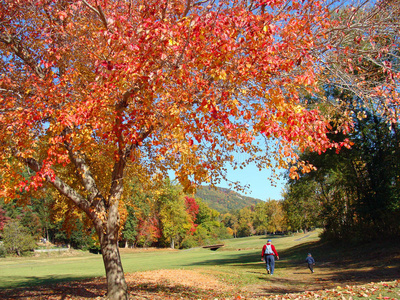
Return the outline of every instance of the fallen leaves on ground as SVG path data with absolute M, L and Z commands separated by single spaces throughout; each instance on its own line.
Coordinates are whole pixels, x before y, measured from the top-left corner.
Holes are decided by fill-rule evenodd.
M 387 282 L 370 283 L 365 285 L 357 286 L 358 285 L 352 286 L 347 285 L 343 287 L 338 285 L 335 289 L 329 289 L 317 291 L 307 291 L 302 293 L 298 293 L 282 295 L 276 295 L 273 297 L 264 298 L 267 299 L 281 299 L 279 300 L 289 299 L 349 299 L 347 300 L 364 298 L 367 299 L 387 299 L 396 300 L 400 299 L 400 280 L 395 281 Z

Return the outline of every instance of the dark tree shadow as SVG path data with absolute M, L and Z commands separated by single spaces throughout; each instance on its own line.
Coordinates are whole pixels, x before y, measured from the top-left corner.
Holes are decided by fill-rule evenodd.
M 0 299 L 62 299 L 74 298 L 75 297 L 85 299 L 91 299 L 104 296 L 107 288 L 105 279 L 101 280 L 83 279 L 77 281 L 77 277 L 68 277 L 56 278 L 52 277 L 42 278 L 31 277 L 23 283 L 26 287 L 10 289 L 4 289 L 0 290 Z M 48 282 L 54 282 L 51 284 Z

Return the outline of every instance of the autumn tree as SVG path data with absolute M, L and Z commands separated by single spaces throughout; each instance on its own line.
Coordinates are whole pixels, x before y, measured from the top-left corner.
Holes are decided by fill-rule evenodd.
M 20 197 L 21 193 L 32 194 L 44 185 L 54 187 L 68 203 L 88 216 L 98 235 L 106 272 L 109 299 L 127 299 L 127 289 L 118 248 L 120 221 L 119 210 L 123 208 L 124 178 L 137 176 L 142 180 L 162 180 L 169 170 L 174 170 L 176 179 L 188 190 L 205 181 L 214 184 L 226 175 L 224 165 L 229 162 L 235 165 L 233 151 L 250 153 L 243 165 L 255 160 L 259 167 L 285 167 L 297 155 L 292 149 L 319 151 L 335 146 L 327 139 L 328 120 L 317 111 L 305 109 L 299 95 L 299 90 L 312 92 L 316 78 L 313 53 L 319 45 L 323 46 L 322 34 L 328 26 L 329 17 L 318 1 L 224 1 L 175 0 L 171 1 L 61 0 L 6 0 L 0 2 L 0 117 L 1 197 L 12 199 Z M 300 161 L 292 170 L 293 176 L 298 169 L 308 170 L 308 166 Z M 256 137 L 264 137 L 265 144 L 254 143 Z M 280 141 L 275 144 L 268 143 L 268 137 Z M 30 176 L 24 176 L 28 167 Z
M 160 220 L 160 228 L 165 242 L 169 244 L 172 249 L 174 249 L 176 244 L 180 242 L 186 233 L 190 231 L 192 224 L 190 221 L 191 218 L 186 209 L 185 198 L 181 186 L 173 183 L 169 180 L 166 180 L 160 192 L 157 196 L 157 200 L 159 203 L 159 207 L 158 216 Z
M 199 213 L 199 206 L 194 198 L 186 196 L 185 197 L 185 204 L 186 212 L 189 214 L 190 218 L 191 227 L 190 231 L 193 232 L 196 230 L 197 225 L 195 222 L 197 218 L 197 214 Z
M 228 228 L 229 232 L 231 233 L 234 238 L 237 238 L 238 231 L 239 225 L 238 218 L 236 214 L 232 213 L 228 213 L 224 214 L 222 221 L 224 225 Z
M 10 218 L 6 216 L 6 212 L 0 205 L 0 239 L 2 236 L 3 229 L 5 225 L 10 219 Z

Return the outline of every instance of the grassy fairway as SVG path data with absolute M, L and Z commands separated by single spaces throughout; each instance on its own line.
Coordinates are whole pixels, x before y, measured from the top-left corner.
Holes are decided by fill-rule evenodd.
M 398 287 L 400 275 L 400 249 L 398 241 L 375 242 L 355 247 L 348 244 L 322 243 L 318 237 L 319 231 L 304 234 L 299 234 L 288 237 L 271 237 L 281 259 L 277 262 L 274 276 L 270 276 L 266 273 L 264 264 L 261 260 L 261 250 L 267 239 L 264 235 L 223 241 L 225 246 L 216 251 L 200 248 L 186 250 L 136 249 L 121 249 L 122 260 L 128 284 L 135 299 L 200 299 L 213 299 L 217 298 L 234 299 L 238 295 L 247 295 L 251 299 L 260 299 L 279 294 L 307 292 L 302 295 L 307 299 L 312 298 L 309 293 L 315 293 L 316 297 L 329 297 L 326 299 L 341 299 L 341 293 L 352 295 L 353 299 L 358 299 L 368 291 L 368 295 L 376 294 L 396 299 L 400 294 Z M 55 295 L 55 299 L 82 299 L 82 293 L 91 298 L 101 297 L 105 292 L 104 270 L 101 255 L 78 252 L 71 256 L 0 259 L 0 298 L 42 299 L 44 295 Z M 312 253 L 317 262 L 315 274 L 309 274 L 304 261 L 308 252 Z M 379 285 L 364 286 L 372 282 L 388 281 Z M 72 280 L 98 277 L 86 281 L 72 282 Z M 46 285 L 64 280 L 63 284 L 51 286 Z M 15 287 L 29 286 L 29 289 L 15 289 Z M 340 296 L 336 298 L 330 297 L 334 294 Z M 353 287 L 364 284 L 359 288 Z
M 256 280 L 250 271 L 255 270 L 263 270 L 263 265 L 260 259 L 261 248 L 266 241 L 265 236 L 257 236 L 253 237 L 224 240 L 225 246 L 216 251 L 200 248 L 176 251 L 127 251 L 121 249 L 122 261 L 125 273 L 163 269 L 194 269 L 199 268 L 223 274 L 229 274 L 232 280 L 245 284 L 248 281 Z M 10 258 L 0 259 L 0 288 L 12 288 L 22 286 L 26 286 L 87 278 L 100 277 L 105 275 L 101 255 L 80 252 L 72 256 L 16 258 Z M 281 251 L 303 243 L 318 240 L 318 234 L 315 230 L 309 235 L 299 235 L 291 237 L 282 237 L 272 238 L 278 250 Z
M 186 250 L 138 249 L 121 249 L 122 261 L 128 285 L 133 299 L 238 299 L 238 295 L 244 299 L 268 299 L 288 294 L 297 299 L 342 299 L 343 295 L 358 299 L 369 297 L 381 299 L 400 299 L 400 250 L 399 241 L 374 242 L 355 247 L 347 244 L 325 243 L 319 241 L 317 230 L 313 232 L 286 237 L 271 237 L 281 259 L 276 264 L 274 276 L 268 275 L 261 259 L 261 250 L 267 239 L 264 235 L 223 241 L 225 246 L 216 251 L 200 248 Z M 103 298 L 107 289 L 101 255 L 75 252 L 54 257 L 8 258 L 0 260 L 0 299 L 62 299 Z M 314 275 L 309 273 L 304 261 L 308 252 L 312 253 L 317 262 Z M 63 282 L 56 285 L 48 284 Z M 85 278 L 92 279 L 76 281 Z

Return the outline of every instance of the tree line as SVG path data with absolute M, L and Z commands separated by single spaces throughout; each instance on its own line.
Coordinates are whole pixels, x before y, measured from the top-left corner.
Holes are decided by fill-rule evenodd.
M 283 205 L 288 217 L 288 222 L 294 227 L 320 226 L 324 228 L 324 237 L 329 239 L 359 242 L 375 239 L 399 238 L 400 234 L 400 155 L 399 125 L 397 122 L 392 122 L 372 109 L 362 105 L 363 100 L 351 93 L 327 88 L 326 93 L 339 97 L 353 107 L 353 113 L 351 117 L 354 123 L 354 130 L 346 136 L 342 134 L 332 134 L 332 139 L 340 141 L 347 137 L 352 143 L 351 149 L 342 149 L 339 153 L 329 150 L 319 155 L 315 153 L 305 152 L 300 155 L 301 159 L 308 161 L 316 168 L 312 173 L 301 174 L 298 180 L 288 179 Z
M 168 180 L 150 192 L 132 180 L 129 186 L 131 194 L 127 197 L 121 214 L 119 243 L 120 247 L 167 247 L 180 249 L 207 245 L 219 242 L 223 239 L 280 232 L 288 229 L 285 220 L 285 216 L 281 202 L 274 200 L 257 203 L 241 209 L 236 209 L 223 213 L 211 208 L 199 198 L 184 193 L 181 184 Z M 78 249 L 88 250 L 95 252 L 100 250 L 99 243 L 95 233 L 84 214 L 77 213 L 64 207 L 57 207 L 57 200 L 52 198 L 52 194 L 48 194 L 45 199 L 38 199 L 32 198 L 25 201 L 29 204 L 21 207 L 15 200 L 6 204 L 2 199 L 0 203 L 0 237 L 3 242 L 3 255 L 5 250 L 9 253 L 20 255 L 37 247 L 35 244 L 40 241 L 45 241 L 59 246 L 63 245 Z M 22 242 L 15 244 L 18 240 Z

